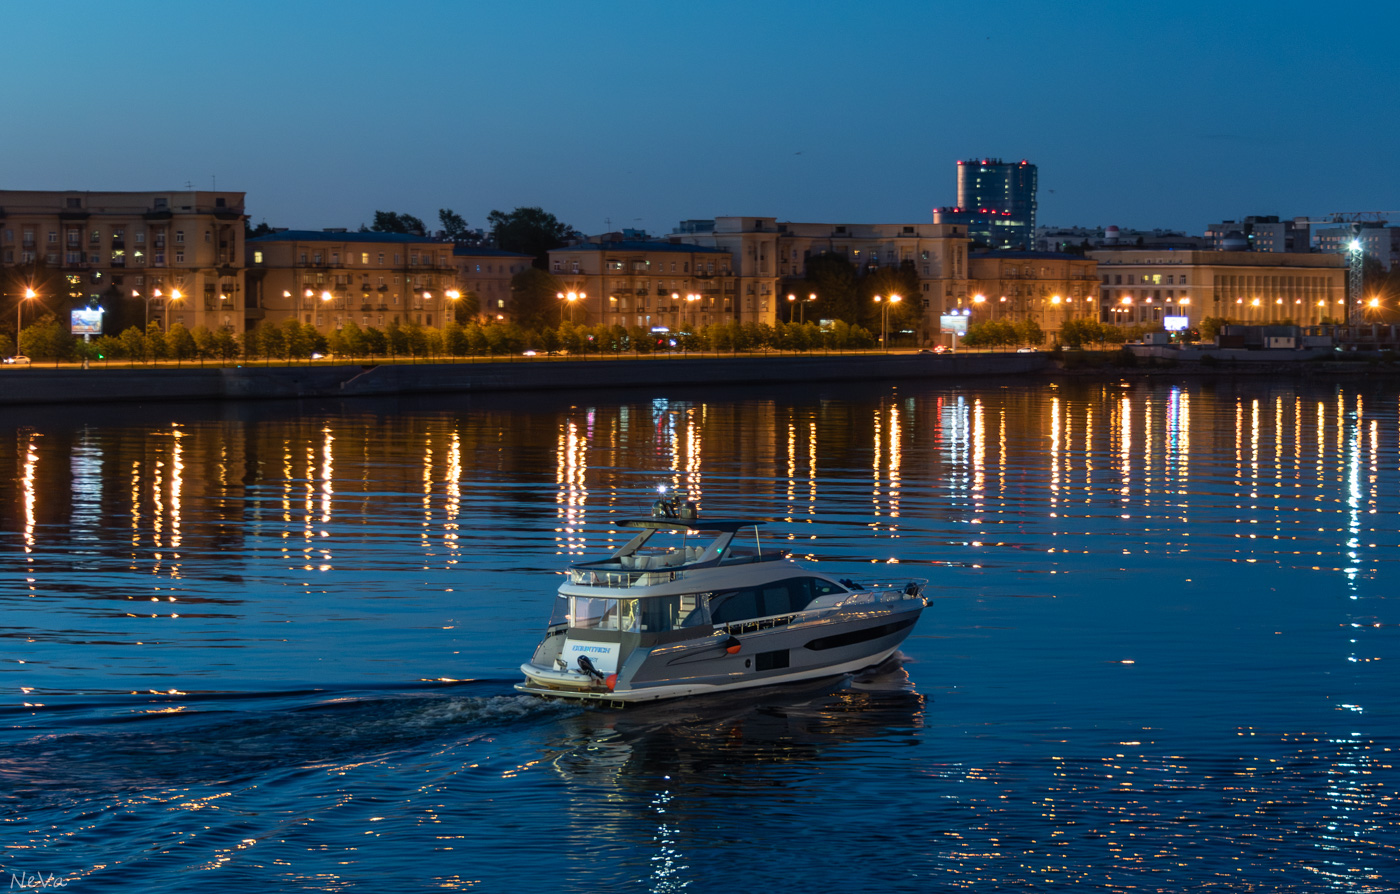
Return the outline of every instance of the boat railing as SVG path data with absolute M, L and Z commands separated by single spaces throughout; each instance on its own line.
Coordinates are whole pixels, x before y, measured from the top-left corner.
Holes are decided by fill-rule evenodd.
M 902 577 L 898 578 L 886 578 L 864 579 L 852 587 L 852 595 L 843 601 L 843 604 L 862 604 L 868 602 L 892 602 L 904 598 L 919 598 L 928 584 L 928 579 Z M 850 580 L 842 583 L 851 584 Z
M 569 584 L 615 589 L 627 589 L 635 587 L 648 587 L 683 579 L 688 575 L 685 570 L 661 569 L 638 571 L 601 568 L 570 568 L 569 573 Z

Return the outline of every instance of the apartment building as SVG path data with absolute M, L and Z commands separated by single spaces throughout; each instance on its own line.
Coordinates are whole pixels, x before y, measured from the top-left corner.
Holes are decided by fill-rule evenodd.
M 690 244 L 657 241 L 612 240 L 571 245 L 549 252 L 550 270 L 564 285 L 559 318 L 589 325 L 617 325 L 677 331 L 744 319 L 735 308 L 740 307 L 740 282 L 734 271 L 732 255 L 727 250 Z
M 465 298 L 475 298 L 478 319 L 505 321 L 515 319 L 511 287 L 513 276 L 531 266 L 535 256 L 490 248 L 458 245 L 453 248 L 452 259 L 457 271 L 458 289 Z
M 383 328 L 395 320 L 440 328 L 453 317 L 460 295 L 452 244 L 422 237 L 378 232 L 351 232 L 335 229 L 319 231 L 285 230 L 247 240 L 248 326 L 296 318 L 328 335 L 352 320 L 362 328 Z
M 70 309 L 96 302 L 127 321 L 155 320 L 163 325 L 179 322 L 188 327 L 242 329 L 244 315 L 243 274 L 244 192 L 215 191 L 92 192 L 88 191 L 0 191 L 0 264 L 22 272 L 61 271 L 65 294 L 39 296 L 48 310 L 65 320 Z
M 969 272 L 968 288 L 971 292 L 972 323 L 996 318 L 1016 322 L 1034 319 L 1051 338 L 1067 320 L 1079 318 L 1099 319 L 1099 280 L 1096 260 L 1082 256 L 1052 252 L 1014 252 L 972 253 L 968 258 Z
M 1334 254 L 1230 251 L 1147 251 L 1126 249 L 1089 252 L 1089 257 L 1098 262 L 1100 321 L 1124 325 L 1162 323 L 1167 316 L 1187 317 L 1192 327 L 1206 317 L 1222 317 L 1236 323 L 1314 325 L 1326 318 L 1346 318 L 1346 258 Z
M 924 332 L 937 332 L 937 316 L 946 308 L 964 303 L 968 297 L 967 235 L 965 226 L 941 224 L 846 224 L 779 222 L 772 217 L 719 217 L 712 220 L 683 221 L 668 239 L 727 251 L 733 260 L 734 313 L 737 320 L 772 324 L 786 318 L 785 297 L 806 274 L 808 260 L 827 252 L 845 258 L 862 271 L 911 264 L 921 280 L 918 300 L 924 314 Z

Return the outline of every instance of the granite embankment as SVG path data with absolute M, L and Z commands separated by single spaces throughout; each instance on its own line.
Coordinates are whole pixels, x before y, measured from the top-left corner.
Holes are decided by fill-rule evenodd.
M 712 357 L 658 357 L 611 360 L 548 360 L 493 362 L 209 368 L 11 369 L 0 374 L 0 405 L 79 403 L 284 399 L 454 393 L 696 385 L 733 386 L 780 383 L 945 379 L 1035 374 L 1051 365 L 1046 354 L 965 354 L 827 355 Z

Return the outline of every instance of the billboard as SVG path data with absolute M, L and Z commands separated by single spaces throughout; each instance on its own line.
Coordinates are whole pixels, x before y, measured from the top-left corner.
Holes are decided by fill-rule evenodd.
M 1169 332 L 1179 332 L 1184 331 L 1189 328 L 1189 318 L 1186 316 L 1167 316 L 1163 318 L 1165 330 Z
M 75 335 L 102 335 L 102 316 L 104 312 L 102 309 L 85 309 L 75 309 L 71 311 L 71 333 Z
M 968 327 L 968 323 L 969 317 L 966 315 L 954 313 L 940 315 L 940 327 L 942 332 L 947 333 L 955 333 L 959 335 L 966 335 Z

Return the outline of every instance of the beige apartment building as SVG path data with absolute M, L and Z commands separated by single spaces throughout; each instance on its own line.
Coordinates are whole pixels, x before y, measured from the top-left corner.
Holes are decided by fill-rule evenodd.
M 1000 318 L 1014 323 L 1033 318 L 1051 339 L 1067 320 L 1079 318 L 1099 319 L 1099 307 L 1097 262 L 1091 258 L 1054 252 L 1010 251 L 972 254 L 968 257 L 971 323 Z
M 1346 318 L 1346 258 L 1334 254 L 1261 252 L 1105 250 L 1088 253 L 1099 264 L 1099 321 L 1123 325 L 1163 323 L 1165 316 L 1188 317 L 1187 325 L 1195 327 L 1206 317 L 1225 318 L 1234 323 L 1316 325 L 1326 318 L 1337 320 Z
M 550 272 L 563 283 L 560 318 L 579 324 L 693 330 L 733 320 L 746 321 L 738 309 L 739 285 L 728 250 L 672 242 L 618 241 L 587 242 L 550 251 Z
M 825 252 L 843 256 L 859 268 L 898 267 L 908 261 L 921 279 L 918 300 L 924 315 L 924 333 L 936 333 L 939 314 L 946 308 L 963 303 L 968 299 L 967 233 L 964 226 L 941 224 L 843 224 L 780 222 L 770 217 L 718 217 L 712 220 L 683 221 L 669 239 L 726 250 L 733 259 L 736 319 L 773 324 L 788 316 L 785 296 L 806 273 L 806 263 Z
M 511 286 L 513 277 L 532 265 L 534 256 L 490 248 L 458 245 L 453 248 L 452 259 L 457 271 L 458 288 L 464 298 L 475 297 L 477 319 L 485 321 L 509 321 L 515 319 Z
M 39 296 L 44 308 L 65 321 L 69 310 L 95 301 L 109 309 L 109 321 L 121 301 L 127 322 L 181 323 L 188 327 L 242 329 L 244 313 L 243 276 L 244 192 L 215 191 L 92 192 L 88 191 L 0 191 L 0 263 L 9 268 L 61 270 L 67 294 Z
M 372 232 L 286 230 L 247 240 L 248 326 L 296 318 L 327 335 L 353 320 L 359 327 L 382 329 L 394 320 L 439 328 L 454 317 L 460 296 L 452 244 L 415 236 Z

